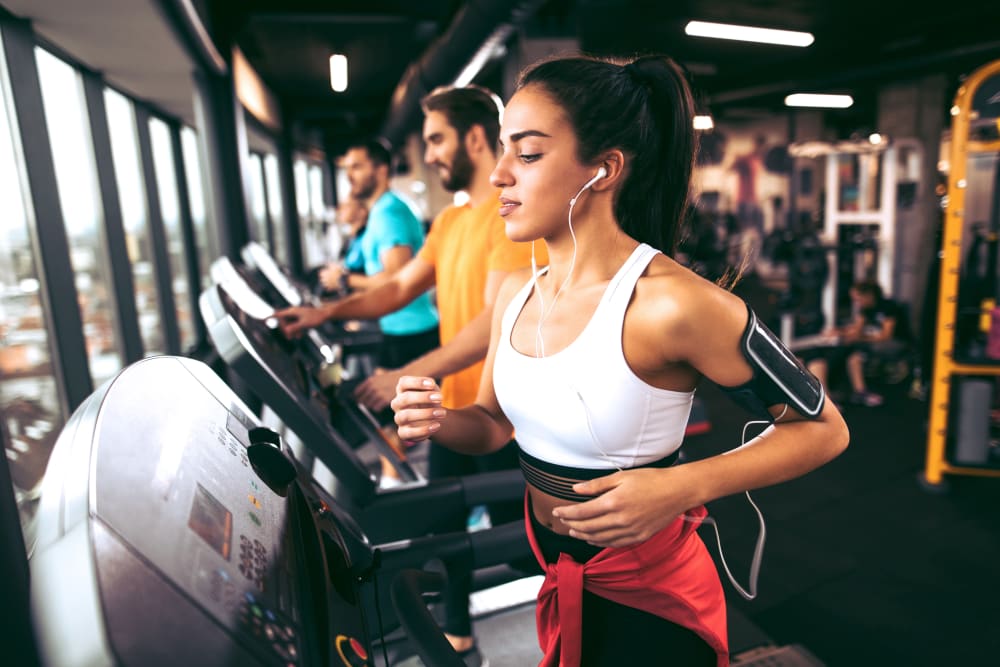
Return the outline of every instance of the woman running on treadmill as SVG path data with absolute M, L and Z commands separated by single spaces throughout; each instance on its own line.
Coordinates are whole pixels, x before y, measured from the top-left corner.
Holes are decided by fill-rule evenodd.
M 524 71 L 502 121 L 503 152 L 491 179 L 501 190 L 501 213 L 511 240 L 547 243 L 550 264 L 510 275 L 501 289 L 493 316 L 491 342 L 476 404 L 462 409 L 443 409 L 437 384 L 432 378 L 402 377 L 392 404 L 403 440 L 427 439 L 465 453 L 488 453 L 508 442 L 515 428 L 527 484 L 526 524 L 532 549 L 547 573 L 537 605 L 539 640 L 546 666 L 645 664 L 724 665 L 728 663 L 725 600 L 714 563 L 696 531 L 710 500 L 799 477 L 838 456 L 848 444 L 847 426 L 819 384 L 761 323 L 743 300 L 676 263 L 671 257 L 686 207 L 695 146 L 692 95 L 681 69 L 667 57 L 647 56 L 625 63 L 585 57 L 559 58 L 538 63 Z M 675 465 L 696 387 L 702 376 L 719 385 L 745 406 L 759 408 L 770 424 L 760 436 L 724 454 Z

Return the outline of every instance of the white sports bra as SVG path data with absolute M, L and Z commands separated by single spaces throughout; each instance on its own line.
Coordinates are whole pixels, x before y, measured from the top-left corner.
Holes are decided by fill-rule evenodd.
M 622 347 L 623 319 L 636 283 L 658 250 L 641 243 L 612 279 L 588 323 L 576 339 L 557 353 L 539 358 L 520 353 L 510 344 L 512 329 L 536 283 L 533 277 L 513 299 L 505 311 L 493 371 L 494 389 L 501 408 L 514 427 L 521 450 L 537 461 L 578 469 L 622 469 L 645 466 L 670 455 L 680 448 L 695 394 L 656 388 L 638 378 L 627 364 Z

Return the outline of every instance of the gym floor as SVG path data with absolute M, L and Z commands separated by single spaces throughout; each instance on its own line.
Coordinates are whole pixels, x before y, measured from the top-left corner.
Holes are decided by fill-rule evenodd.
M 1000 606 L 995 598 L 1000 591 L 1000 478 L 949 477 L 945 493 L 926 492 L 917 479 L 924 463 L 927 405 L 908 397 L 904 385 L 886 389 L 886 404 L 876 408 L 846 406 L 843 412 L 851 430 L 851 445 L 841 457 L 803 478 L 751 493 L 767 521 L 767 538 L 756 600 L 746 602 L 724 581 L 733 609 L 743 614 L 779 645 L 800 643 L 827 665 L 969 665 L 989 663 L 1000 652 Z M 744 495 L 713 502 L 708 509 L 719 520 L 727 563 L 745 588 L 758 522 Z M 713 428 L 709 433 L 689 438 L 685 449 L 693 456 L 706 455 L 738 445 L 743 417 L 707 386 L 699 391 L 706 401 Z M 718 556 L 714 535 L 705 527 L 701 534 L 713 555 Z

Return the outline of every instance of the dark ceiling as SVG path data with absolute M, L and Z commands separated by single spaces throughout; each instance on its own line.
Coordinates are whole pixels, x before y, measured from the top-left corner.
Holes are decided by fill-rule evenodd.
M 203 0 L 197 5 L 222 53 L 231 42 L 237 44 L 282 104 L 284 116 L 299 128 L 317 130 L 334 146 L 348 136 L 382 132 L 390 115 L 399 113 L 399 100 L 392 107 L 392 96 L 407 75 L 407 66 L 434 51 L 450 50 L 431 72 L 410 72 L 408 83 L 422 91 L 455 76 L 497 24 L 511 28 L 508 48 L 517 38 L 576 38 L 582 51 L 604 55 L 627 55 L 648 51 L 666 52 L 689 67 L 695 86 L 718 117 L 751 109 L 766 112 L 780 109 L 784 95 L 792 91 L 840 91 L 853 93 L 858 101 L 853 114 L 873 113 L 874 90 L 886 82 L 940 73 L 957 83 L 961 74 L 1000 56 L 1000 3 L 977 0 L 950 0 L 935 7 L 902 0 L 680 0 L 672 2 L 649 0 L 347 0 Z M 807 48 L 765 46 L 688 37 L 682 29 L 692 19 L 811 31 L 816 41 Z M 329 86 L 328 55 L 342 51 L 350 59 L 351 83 L 346 93 L 334 93 Z M 502 70 L 495 61 L 484 68 L 476 81 L 499 90 Z M 487 32 L 473 20 L 477 15 L 490 16 Z M 412 108 L 404 121 L 412 124 Z

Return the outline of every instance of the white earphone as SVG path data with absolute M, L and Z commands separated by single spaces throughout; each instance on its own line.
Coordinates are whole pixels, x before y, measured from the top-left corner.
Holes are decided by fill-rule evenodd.
M 570 201 L 570 206 L 575 205 L 577 198 L 587 189 L 599 180 L 607 175 L 607 169 L 602 165 L 598 170 L 595 176 L 586 183 L 583 186 L 577 194 Z

